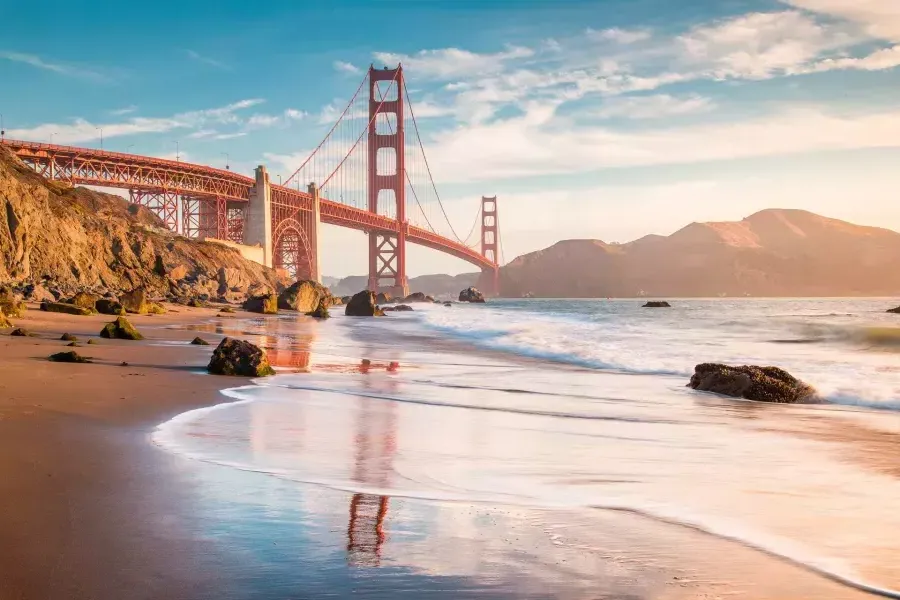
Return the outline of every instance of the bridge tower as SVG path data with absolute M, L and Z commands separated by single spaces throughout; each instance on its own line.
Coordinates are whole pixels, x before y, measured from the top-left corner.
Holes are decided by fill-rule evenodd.
M 379 199 L 393 200 L 396 207 L 396 219 L 400 225 L 397 233 L 373 230 L 369 232 L 369 265 L 368 290 L 386 292 L 396 297 L 405 297 L 409 292 L 406 270 L 406 239 L 409 226 L 406 217 L 405 203 L 404 158 L 405 152 L 404 133 L 403 77 L 402 67 L 378 70 L 370 66 L 369 75 L 368 178 L 368 211 L 378 213 Z M 385 92 L 379 86 L 379 82 L 389 82 Z
M 495 265 L 491 268 L 483 268 L 480 284 L 484 292 L 492 296 L 498 296 L 500 292 L 499 285 L 499 258 L 498 245 L 499 241 L 497 200 L 497 196 L 489 197 L 483 196 L 481 211 L 481 253 Z

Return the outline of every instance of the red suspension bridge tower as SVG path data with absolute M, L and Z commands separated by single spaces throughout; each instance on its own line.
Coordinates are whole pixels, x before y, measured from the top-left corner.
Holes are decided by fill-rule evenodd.
M 409 225 L 406 219 L 404 117 L 403 95 L 404 83 L 402 65 L 394 69 L 378 70 L 370 66 L 369 75 L 368 172 L 369 177 L 368 194 L 368 208 L 370 212 L 379 213 L 379 207 L 387 203 L 392 205 L 399 227 L 396 232 L 374 231 L 369 232 L 369 263 L 368 286 L 369 290 L 382 290 L 395 296 L 404 297 L 409 294 L 408 281 L 406 273 L 406 239 Z M 386 90 L 378 85 L 387 81 Z

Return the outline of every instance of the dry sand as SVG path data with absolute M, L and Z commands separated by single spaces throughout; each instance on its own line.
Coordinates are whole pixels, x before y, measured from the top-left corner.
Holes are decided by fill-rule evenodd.
M 80 317 L 31 311 L 15 324 L 32 330 L 38 337 L 14 338 L 0 332 L 0 599 L 237 598 L 230 591 L 230 575 L 241 571 L 227 553 L 195 527 L 190 510 L 200 490 L 195 475 L 203 465 L 162 451 L 151 444 L 148 437 L 155 425 L 183 411 L 224 401 L 218 390 L 234 384 L 235 380 L 196 374 L 208 359 L 209 348 L 160 343 L 173 340 L 189 341 L 196 332 L 162 327 L 213 319 L 215 310 L 177 307 L 178 313 L 130 318 L 148 339 L 142 342 L 103 340 L 96 337 L 108 316 Z M 633 548 L 656 538 L 658 547 L 644 550 L 651 562 L 681 566 L 663 569 L 669 581 L 642 598 L 730 598 L 777 599 L 869 597 L 736 544 L 625 514 L 608 517 L 624 532 L 621 542 Z M 75 350 L 94 359 L 94 364 L 59 364 L 46 361 L 48 354 L 69 349 L 59 338 L 64 331 L 79 336 L 82 346 Z M 202 334 L 214 344 L 221 336 Z M 90 337 L 99 341 L 96 345 L 84 344 Z

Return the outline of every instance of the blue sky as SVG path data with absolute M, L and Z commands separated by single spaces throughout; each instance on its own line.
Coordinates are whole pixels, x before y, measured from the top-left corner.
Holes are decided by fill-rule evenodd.
M 403 63 L 434 173 L 456 229 L 468 229 L 481 194 L 500 196 L 502 240 L 507 258 L 576 236 L 623 242 L 650 233 L 668 234 L 693 221 L 736 220 L 767 207 L 802 208 L 855 222 L 900 229 L 900 93 L 900 0 L 771 0 L 415 1 L 247 2 L 137 4 L 93 2 L 89 11 L 56 1 L 42 2 L 39 16 L 31 6 L 0 0 L 0 108 L 8 136 L 96 147 L 102 126 L 105 148 L 174 158 L 177 147 L 183 160 L 222 166 L 227 152 L 233 169 L 248 173 L 263 162 L 273 174 L 288 175 L 327 132 L 329 114 L 348 100 L 367 65 Z M 323 234 L 323 272 L 334 275 L 362 274 L 367 266 L 362 234 L 328 227 Z M 468 271 L 467 264 L 424 249 L 413 249 L 409 259 L 410 274 Z

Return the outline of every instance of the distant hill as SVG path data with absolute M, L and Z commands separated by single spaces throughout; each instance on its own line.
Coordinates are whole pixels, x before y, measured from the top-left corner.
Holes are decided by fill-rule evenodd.
M 437 297 L 446 296 L 458 296 L 460 291 L 470 286 L 476 285 L 480 273 L 468 273 L 454 276 L 443 274 L 426 275 L 410 278 L 409 287 L 411 292 L 420 292 Z M 350 276 L 339 280 L 335 278 L 323 277 L 323 283 L 329 286 L 334 295 L 350 295 L 366 289 L 368 280 L 366 276 Z M 326 281 L 338 281 L 330 286 Z
M 815 296 L 898 295 L 900 291 L 900 233 L 885 229 L 861 226 L 799 210 L 768 209 L 758 212 L 738 222 L 693 223 L 669 236 L 650 235 L 625 244 L 608 244 L 598 240 L 565 240 L 545 249 L 520 256 L 501 270 L 501 287 L 504 296 L 517 297 L 530 293 L 537 297 L 587 297 L 682 296 L 686 297 L 731 296 Z

